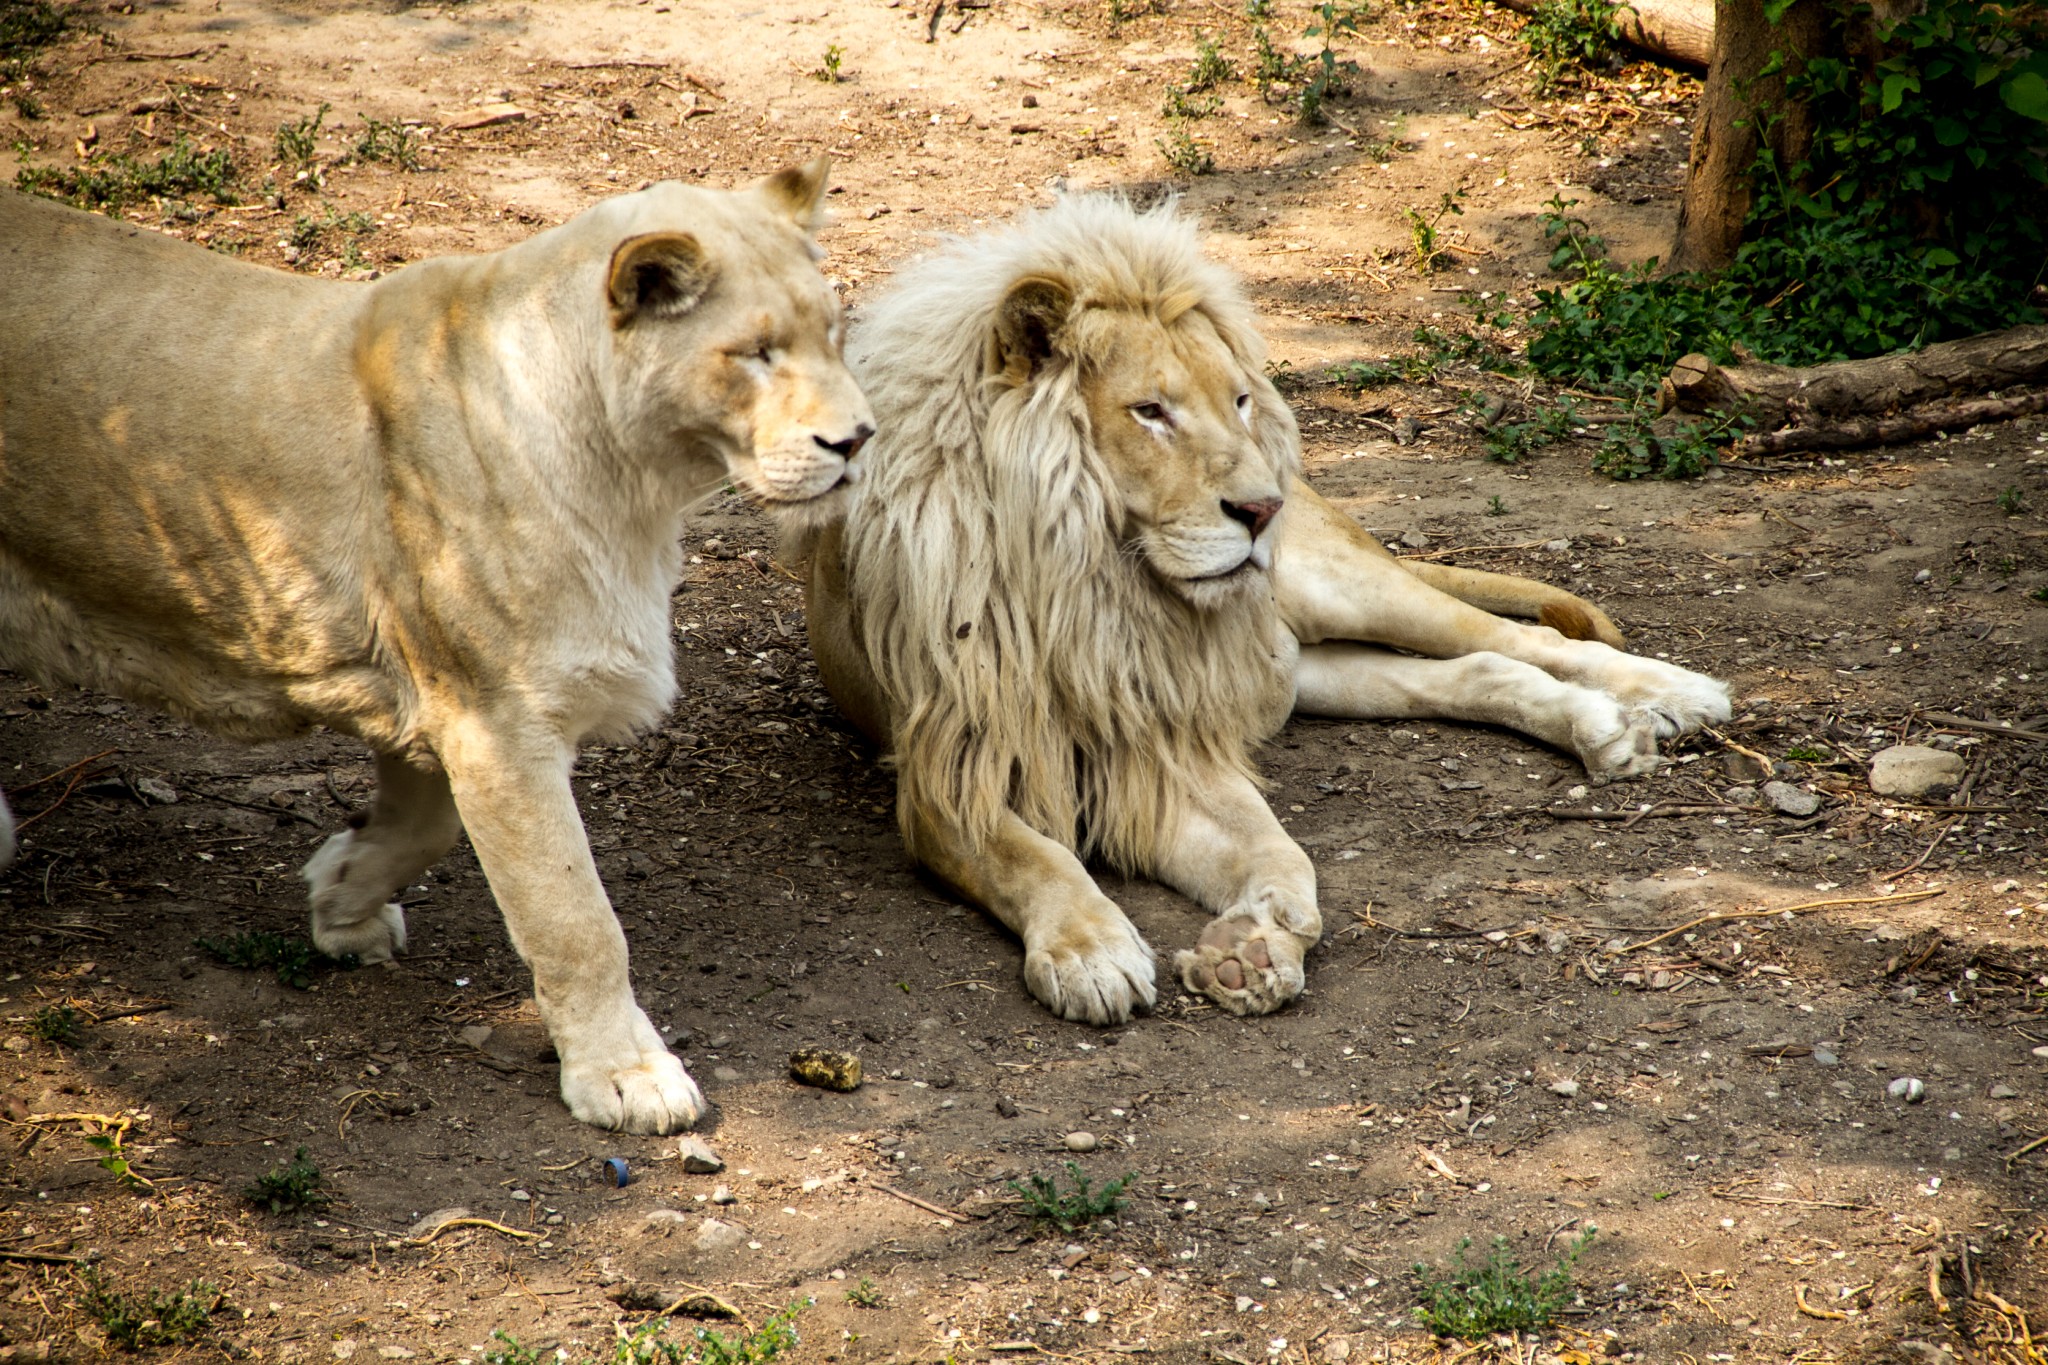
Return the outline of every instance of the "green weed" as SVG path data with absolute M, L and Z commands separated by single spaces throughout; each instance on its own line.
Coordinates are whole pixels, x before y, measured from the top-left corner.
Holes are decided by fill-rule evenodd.
M 839 83 L 843 78 L 841 74 L 843 59 L 843 50 L 836 44 L 830 44 L 826 49 L 819 67 L 814 69 L 809 73 L 813 79 L 826 83 Z
M 1505 515 L 1511 510 L 1500 495 L 1492 495 L 1485 510 L 1486 515 L 1496 517 Z
M 1188 175 L 1199 176 L 1212 173 L 1215 168 L 1213 155 L 1194 141 L 1183 127 L 1170 127 L 1164 135 L 1155 140 L 1155 145 L 1170 166 Z
M 727 1335 L 699 1327 L 687 1341 L 669 1340 L 669 1320 L 660 1318 L 615 1341 L 610 1352 L 601 1356 L 582 1355 L 572 1360 L 564 1350 L 530 1348 L 500 1329 L 492 1334 L 502 1347 L 482 1352 L 483 1365 L 764 1365 L 795 1349 L 800 1340 L 794 1319 L 812 1303 L 802 1299 L 766 1319 L 760 1327 Z
M 1831 751 L 1825 748 L 1806 746 L 1794 746 L 1786 750 L 1785 759 L 1792 761 L 1819 763 L 1831 761 L 1832 757 Z
M 182 133 L 156 162 L 143 162 L 126 155 L 107 156 L 74 168 L 21 166 L 14 181 L 18 190 L 68 202 L 79 208 L 112 209 L 152 199 L 187 199 L 203 193 L 222 205 L 236 202 L 233 187 L 238 176 L 229 153 L 223 149 L 206 152 L 196 150 Z
M 1488 459 L 1498 463 L 1516 464 L 1549 446 L 1579 433 L 1584 420 L 1575 400 L 1563 395 L 1551 406 L 1539 406 L 1528 418 L 1513 422 L 1496 422 L 1485 430 L 1483 437 Z
M 1620 51 L 1621 29 L 1618 7 L 1605 0 L 1540 0 L 1521 34 L 1536 69 L 1536 86 L 1541 93 L 1551 93 L 1571 74 L 1591 71 Z
M 1601 446 L 1592 459 L 1592 468 L 1619 481 L 1641 478 L 1680 479 L 1697 477 L 1720 462 L 1720 449 L 1753 425 L 1753 419 L 1745 416 L 1711 415 L 1694 420 L 1667 421 L 1661 428 L 1652 422 L 1647 403 L 1634 409 L 1629 419 L 1606 427 Z
M 1426 274 L 1434 271 L 1442 259 L 1450 253 L 1440 225 L 1447 216 L 1462 216 L 1463 210 L 1460 201 L 1465 193 L 1462 186 L 1455 190 L 1443 192 L 1435 209 L 1427 213 L 1411 206 L 1402 210 L 1410 226 L 1413 261 L 1417 272 Z
M 273 1214 L 317 1210 L 333 1202 L 333 1196 L 323 1189 L 324 1179 L 316 1165 L 308 1156 L 302 1145 L 296 1151 L 292 1160 L 260 1176 L 243 1190 L 243 1196 L 252 1203 L 266 1207 Z
M 1538 1277 L 1522 1270 L 1505 1237 L 1496 1236 L 1485 1264 L 1474 1266 L 1466 1261 L 1471 1239 L 1461 1239 L 1454 1253 L 1454 1265 L 1438 1275 L 1419 1262 L 1414 1266 L 1421 1302 L 1416 1311 L 1424 1327 L 1439 1335 L 1474 1341 L 1499 1333 L 1519 1333 L 1547 1327 L 1574 1296 L 1572 1267 L 1594 1234 L 1589 1229 L 1565 1253 L 1559 1264 Z
M 265 931 L 249 931 L 236 934 L 224 940 L 196 939 L 194 944 L 225 965 L 252 970 L 270 969 L 275 971 L 280 982 L 296 989 L 307 989 L 315 967 L 327 966 L 351 968 L 356 965 L 354 958 L 333 959 L 320 952 L 304 939 Z M 294 241 L 299 235 L 295 225 Z
M 1545 203 L 1549 211 L 1538 216 L 1547 242 L 1554 244 L 1548 266 L 1553 271 L 1573 270 L 1582 278 L 1594 271 L 1605 257 L 1607 244 L 1604 238 L 1591 230 L 1587 222 L 1568 213 L 1581 201 L 1564 198 L 1561 190 Z
M 1235 79 L 1236 73 L 1233 65 L 1220 51 L 1213 38 L 1203 35 L 1197 38 L 1196 55 L 1183 88 L 1188 94 L 1198 94 L 1210 91 Z
M 415 171 L 420 163 L 420 137 L 416 129 L 397 122 L 388 122 L 366 117 L 364 129 L 353 148 L 356 160 L 368 163 L 380 162 L 394 165 L 403 171 Z
M 1219 96 L 1192 96 L 1185 90 L 1179 87 L 1170 87 L 1163 101 L 1161 114 L 1171 120 L 1185 120 L 1211 117 L 1222 109 L 1223 103 Z
M 1027 1178 L 1028 1187 L 1014 1181 L 1006 1182 L 1022 1199 L 1024 1212 L 1036 1224 L 1050 1225 L 1063 1233 L 1071 1234 L 1119 1211 L 1127 1203 L 1121 1196 L 1135 1176 L 1133 1171 L 1094 1190 L 1076 1162 L 1068 1161 L 1063 1165 L 1072 1189 L 1062 1189 L 1058 1175 L 1051 1177 L 1033 1174 Z
M 2026 504 L 2020 488 L 2015 485 L 2006 488 L 1999 493 L 1995 499 L 1997 507 L 2007 516 L 2016 516 L 2026 512 Z
M 848 1304 L 856 1308 L 875 1309 L 885 1306 L 887 1299 L 869 1277 L 863 1277 L 856 1285 L 845 1292 L 845 1299 Z
M 170 1293 L 151 1292 L 138 1299 L 109 1288 L 97 1268 L 89 1267 L 81 1274 L 85 1285 L 77 1306 L 98 1324 L 111 1343 L 129 1351 L 182 1344 L 205 1330 L 209 1316 L 222 1298 L 210 1284 L 194 1280 L 182 1290 Z
M 278 125 L 275 143 L 276 160 L 286 172 L 296 172 L 312 167 L 317 151 L 317 137 L 325 116 L 331 110 L 331 105 L 323 101 L 315 111 L 296 120 Z
M 29 1021 L 27 1027 L 30 1034 L 53 1044 L 72 1045 L 80 1040 L 80 1015 L 71 1005 L 60 1003 L 41 1008 Z

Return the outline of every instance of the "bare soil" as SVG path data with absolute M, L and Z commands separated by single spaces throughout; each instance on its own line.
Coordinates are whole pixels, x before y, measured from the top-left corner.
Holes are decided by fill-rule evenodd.
M 497 1328 L 575 1357 L 700 1285 L 753 1319 L 804 1296 L 802 1361 L 1145 1357 L 1163 1362 L 1473 1359 L 1415 1325 L 1412 1267 L 1503 1236 L 1525 1264 L 1547 1265 L 1596 1224 L 1559 1326 L 1482 1349 L 1504 1360 L 2042 1360 L 2013 1339 L 2048 1329 L 2047 1148 L 2019 1154 L 2048 1128 L 2048 744 L 1982 727 L 2047 725 L 2048 424 L 2023 421 L 1884 453 L 1671 483 L 1613 484 L 1589 472 L 1583 440 L 1515 468 L 1490 463 L 1454 411 L 1464 389 L 1517 387 L 1466 368 L 1354 395 L 1312 378 L 1325 363 L 1408 353 L 1418 324 L 1456 331 L 1474 292 L 1525 300 L 1547 258 L 1536 214 L 1561 191 L 1628 257 L 1662 251 L 1677 203 L 1694 81 L 1647 64 L 1538 96 L 1506 15 L 1451 0 L 1386 5 L 1338 50 L 1364 67 L 1333 126 L 1306 129 L 1239 79 L 1191 130 L 1217 169 L 1180 182 L 1154 143 L 1203 32 L 1248 72 L 1251 26 L 1236 3 L 1029 4 L 961 8 L 846 0 L 781 5 L 85 2 L 0 125 L 35 164 L 71 165 L 88 148 L 158 155 L 176 133 L 233 152 L 248 188 L 241 207 L 146 205 L 130 217 L 270 265 L 342 274 L 506 243 L 656 175 L 730 183 L 825 149 L 839 158 L 828 266 L 857 305 L 940 231 L 973 230 L 1066 185 L 1181 190 L 1217 255 L 1248 275 L 1301 413 L 1312 479 L 1400 549 L 1563 582 L 1605 604 L 1639 648 L 1732 680 L 1738 718 L 1652 780 L 1585 792 L 1576 765 L 1514 735 L 1448 724 L 1292 724 L 1264 755 L 1274 803 L 1318 863 L 1329 930 L 1299 1005 L 1267 1019 L 1226 1018 L 1167 985 L 1159 1014 L 1107 1032 L 1053 1020 L 1022 992 L 1016 943 L 907 866 L 891 821 L 891 782 L 826 700 L 807 653 L 800 593 L 760 516 L 734 503 L 705 509 L 675 604 L 684 700 L 644 742 L 588 753 L 578 791 L 647 1004 L 716 1105 L 702 1131 L 729 1169 L 686 1175 L 674 1140 L 607 1136 L 568 1119 L 519 963 L 466 848 L 408 891 L 414 953 L 388 969 L 314 971 L 305 990 L 216 962 L 195 939 L 304 931 L 296 867 L 368 792 L 365 753 L 335 736 L 240 748 L 111 698 L 0 679 L 0 743 L 25 849 L 0 886 L 0 1360 L 85 1359 L 112 1350 L 79 1302 L 84 1264 L 124 1294 L 210 1285 L 211 1328 L 174 1355 L 264 1360 L 477 1360 Z M 1077 1163 L 1098 1181 L 1134 1172 L 1127 1210 L 1075 1237 L 1034 1231 L 1005 1182 L 1057 1170 L 1075 1130 L 1099 1140 Z M 1957 810 L 1877 799 L 1864 779 L 1870 753 L 1902 738 L 1950 744 L 1970 760 Z M 259 1211 L 242 1190 L 303 1146 L 339 1200 L 319 1214 Z M 1200 920 L 1172 894 L 1105 873 L 1105 885 L 1163 951 L 1191 941 Z M 1736 804 L 1746 749 L 1825 801 L 1809 819 Z M 1418 274 L 1403 213 L 1464 187 L 1448 267 Z M 869 1080 L 843 1096 L 792 1084 L 786 1054 L 812 1044 L 858 1051 Z M 141 1191 L 102 1169 L 80 1123 L 46 1114 L 124 1116 Z M 416 169 L 348 157 L 372 117 L 426 133 Z M 315 177 L 276 165 L 275 128 L 327 103 Z M 1274 0 L 1270 32 L 1305 53 L 1306 6 Z M 68 1001 L 81 1025 L 68 1045 L 36 1036 L 35 1017 Z M 489 1221 L 415 1241 L 418 1219 L 455 1206 Z M 1646 803 L 1714 809 L 1622 819 Z M 500 102 L 511 121 L 451 129 Z M 812 79 L 836 45 L 843 81 Z

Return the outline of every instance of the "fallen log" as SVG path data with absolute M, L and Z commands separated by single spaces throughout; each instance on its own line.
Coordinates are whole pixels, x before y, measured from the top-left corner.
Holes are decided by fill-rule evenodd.
M 1733 443 L 1732 450 L 1737 457 L 1771 455 L 1802 450 L 1854 449 L 1903 443 L 1991 422 L 2048 411 L 2048 390 L 2004 397 L 1955 400 L 1923 405 L 1884 417 L 1858 416 L 1831 422 L 1800 425 L 1742 436 Z
M 1836 422 L 1855 416 L 1890 413 L 1944 399 L 2048 381 L 2048 325 L 2028 325 L 1932 345 L 1919 351 L 1797 368 L 1748 361 L 1722 367 L 1700 353 L 1681 357 L 1661 385 L 1662 409 L 1746 415 L 1765 431 L 1794 423 Z
M 1624 41 L 1662 58 L 1700 69 L 1708 66 L 1714 23 L 1713 0 L 1637 0 L 1620 6 L 1619 20 Z M 1525 14 L 1534 11 L 1539 0 L 1498 0 L 1505 7 Z

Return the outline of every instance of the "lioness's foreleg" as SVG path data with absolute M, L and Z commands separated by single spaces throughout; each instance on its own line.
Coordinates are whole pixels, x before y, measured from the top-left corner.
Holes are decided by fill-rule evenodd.
M 1623 707 L 1608 694 L 1559 680 L 1540 668 L 1486 650 L 1449 659 L 1420 658 L 1357 644 L 1333 643 L 1302 647 L 1297 661 L 1295 710 L 1302 713 L 1350 719 L 1445 718 L 1506 726 L 1577 755 L 1591 775 L 1602 780 L 1641 775 L 1659 766 L 1655 729 L 1647 717 Z
M 587 1124 L 639 1133 L 669 1133 L 692 1124 L 705 1107 L 698 1088 L 664 1044 L 634 999 L 629 978 L 627 945 L 595 867 L 569 781 L 571 746 L 525 721 L 470 716 L 439 737 L 439 748 L 457 807 L 518 950 L 533 971 L 536 1003 L 560 1058 L 562 1097 L 574 1116 Z
M 1569 639 L 1553 628 L 1506 619 L 1470 605 L 1411 576 L 1355 521 L 1298 481 L 1290 491 L 1275 558 L 1274 589 L 1283 619 L 1304 647 L 1334 640 L 1378 644 L 1442 660 L 1486 651 L 1534 666 L 1562 680 L 1606 693 L 1626 708 L 1636 708 L 1661 738 L 1727 719 L 1730 710 L 1726 686 L 1715 679 L 1654 659 L 1628 654 L 1591 639 Z
M 1006 811 L 1000 827 L 976 848 L 958 829 L 934 823 L 916 829 L 913 843 L 931 871 L 1002 921 L 1022 940 L 1025 950 L 1024 977 L 1030 992 L 1060 1017 L 1104 1025 L 1123 1022 L 1156 1002 L 1154 952 L 1122 911 L 1100 891 L 1074 852 Z
M 353 827 L 331 836 L 305 865 L 301 874 L 309 885 L 312 939 L 320 951 L 334 957 L 352 954 L 366 964 L 386 961 L 406 948 L 406 928 L 402 907 L 389 899 L 446 852 L 462 830 L 444 772 L 425 770 L 393 755 L 377 755 L 377 785 L 369 811 Z
M 1296 998 L 1304 987 L 1303 956 L 1321 937 L 1314 869 L 1307 855 L 1287 833 L 1251 781 L 1232 774 L 1202 785 L 1192 796 L 1178 827 L 1162 843 L 1153 875 L 1216 914 L 1191 950 L 1180 951 L 1174 960 L 1184 985 L 1239 1015 L 1269 1013 Z

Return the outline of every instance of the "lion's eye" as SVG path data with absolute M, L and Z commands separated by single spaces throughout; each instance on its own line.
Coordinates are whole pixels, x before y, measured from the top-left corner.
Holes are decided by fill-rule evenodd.
M 770 344 L 765 342 L 758 345 L 753 353 L 753 358 L 757 360 L 764 365 L 771 365 L 774 359 L 773 348 Z
M 1166 420 L 1167 414 L 1163 405 L 1155 402 L 1145 402 L 1132 405 L 1129 410 L 1138 418 L 1147 422 L 1162 422 Z
M 1240 393 L 1236 399 L 1236 407 L 1240 413 L 1246 413 L 1250 410 L 1251 400 L 1249 393 Z

